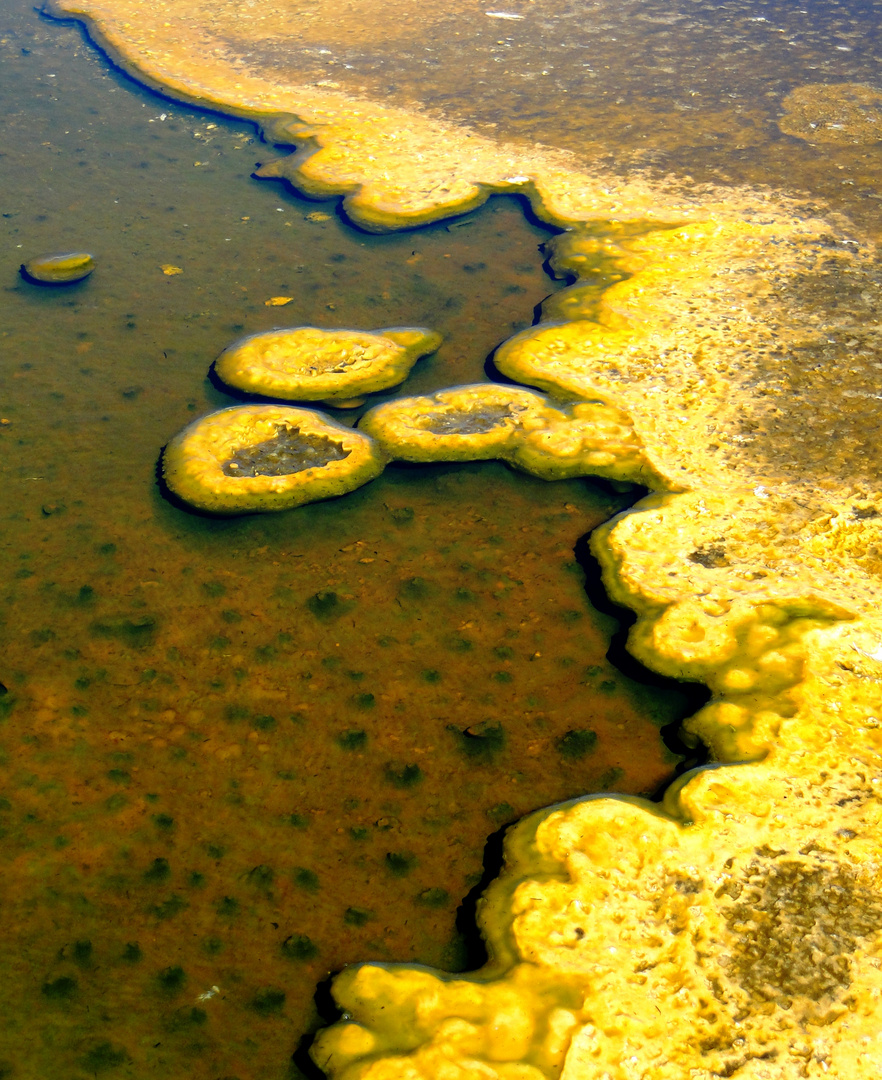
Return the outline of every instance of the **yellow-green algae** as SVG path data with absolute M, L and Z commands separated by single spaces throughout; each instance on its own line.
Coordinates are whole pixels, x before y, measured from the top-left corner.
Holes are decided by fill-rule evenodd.
M 282 510 L 347 493 L 376 477 L 383 470 L 386 460 L 372 439 L 313 410 L 273 405 L 247 405 L 231 407 L 198 419 L 173 438 L 163 452 L 162 467 L 165 483 L 178 498 L 198 509 L 219 515 Z
M 475 205 L 491 191 L 523 191 L 540 217 L 572 230 L 574 243 L 594 249 L 605 228 L 623 280 L 606 292 L 584 282 L 554 306 L 571 304 L 570 321 L 543 322 L 500 351 L 499 368 L 566 399 L 599 400 L 625 412 L 663 491 L 594 538 L 610 592 L 637 610 L 633 647 L 653 666 L 707 682 L 718 697 L 691 724 L 713 746 L 719 765 L 686 778 L 659 808 L 618 799 L 582 800 L 529 818 L 511 834 L 508 868 L 488 894 L 481 917 L 492 958 L 486 970 L 455 981 L 422 969 L 366 965 L 340 976 L 337 990 L 347 1017 L 320 1038 L 314 1055 L 331 1076 L 358 1078 L 500 1077 L 631 1080 L 821 1077 L 860 1080 L 880 1069 L 878 823 L 880 642 L 878 548 L 872 523 L 879 514 L 874 361 L 879 349 L 872 253 L 842 226 L 770 192 L 689 188 L 591 172 L 549 149 L 500 144 L 414 112 L 357 100 L 329 88 L 275 85 L 231 45 L 213 52 L 220 17 L 190 7 L 96 0 L 64 9 L 88 15 L 109 47 L 147 80 L 256 118 L 278 116 L 275 134 L 306 144 L 298 156 L 264 170 L 316 195 L 343 194 L 348 212 L 368 229 L 418 224 Z
M 555 402 L 546 396 L 515 386 L 492 384 L 477 384 L 446 389 L 429 396 L 398 399 L 371 409 L 360 419 L 359 428 L 375 439 L 392 459 L 414 462 L 502 459 L 523 471 L 548 480 L 591 475 L 649 485 L 654 478 L 626 416 L 614 408 L 597 402 Z
M 65 284 L 77 282 L 89 276 L 94 271 L 94 260 L 91 254 L 79 252 L 71 252 L 42 255 L 29 260 L 20 267 L 25 278 L 44 284 Z
M 308 327 L 277 330 L 251 335 L 227 347 L 215 363 L 215 372 L 224 383 L 239 390 L 286 400 L 317 401 L 338 406 L 360 404 L 363 395 L 393 387 L 403 382 L 418 359 L 437 350 L 443 340 L 437 332 L 415 327 L 394 327 L 370 332 L 344 329 L 332 330 Z

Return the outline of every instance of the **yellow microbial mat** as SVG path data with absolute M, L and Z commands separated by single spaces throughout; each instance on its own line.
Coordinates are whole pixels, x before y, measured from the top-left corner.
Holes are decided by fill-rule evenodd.
M 356 407 L 363 403 L 365 394 L 393 387 L 404 381 L 413 365 L 420 357 L 437 350 L 443 340 L 437 333 L 419 328 L 390 328 L 373 332 L 298 327 L 252 335 L 227 347 L 215 363 L 215 372 L 225 384 L 239 390 L 292 401 L 319 401 L 339 407 Z

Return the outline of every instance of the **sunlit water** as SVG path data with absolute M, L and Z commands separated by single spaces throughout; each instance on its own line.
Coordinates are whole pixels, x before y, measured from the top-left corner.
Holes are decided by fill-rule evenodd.
M 485 358 L 499 342 L 531 321 L 534 306 L 555 287 L 542 268 L 543 229 L 527 220 L 517 201 L 498 199 L 466 219 L 389 237 L 365 236 L 342 221 L 331 204 L 311 203 L 248 175 L 272 151 L 246 126 L 162 100 L 115 73 L 72 26 L 45 21 L 16 1 L 4 16 L 0 60 L 7 133 L 0 162 L 4 237 L 0 454 L 4 554 L 0 714 L 3 956 L 0 972 L 0 1077 L 142 1076 L 253 1080 L 302 1075 L 290 1056 L 318 1019 L 312 995 L 327 974 L 356 959 L 412 960 L 456 970 L 475 959 L 454 923 L 459 902 L 480 882 L 486 837 L 531 809 L 596 789 L 653 794 L 678 763 L 658 732 L 688 710 L 689 695 L 631 681 L 605 657 L 617 622 L 591 607 L 574 550 L 584 533 L 628 504 L 628 497 L 587 481 L 541 482 L 497 464 L 390 468 L 352 496 L 278 515 L 221 520 L 199 517 L 165 500 L 155 480 L 159 449 L 192 418 L 234 401 L 206 378 L 211 361 L 236 336 L 277 326 L 431 326 L 446 335 L 440 353 L 418 363 L 402 394 L 486 379 Z M 790 142 L 803 186 L 831 198 L 863 176 L 862 218 L 871 223 L 877 148 L 809 150 Z M 18 278 L 18 263 L 49 250 L 93 251 L 99 265 L 91 280 L 62 289 L 39 288 Z M 681 158 L 711 171 L 702 136 Z M 762 179 L 779 175 L 780 135 Z M 660 82 L 658 110 L 672 117 L 692 105 L 669 109 Z M 754 151 L 737 145 L 740 179 Z

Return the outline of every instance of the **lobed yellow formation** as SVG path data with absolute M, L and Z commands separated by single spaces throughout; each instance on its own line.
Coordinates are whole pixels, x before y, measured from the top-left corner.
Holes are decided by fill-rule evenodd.
M 171 492 L 188 505 L 206 512 L 222 515 L 283 510 L 314 501 L 344 494 L 375 478 L 385 467 L 385 459 L 372 439 L 317 412 L 288 406 L 253 405 L 231 407 L 198 419 L 172 439 L 162 454 L 163 479 Z
M 251 393 L 294 401 L 317 401 L 340 407 L 360 405 L 365 394 L 394 387 L 403 381 L 419 358 L 437 350 L 443 340 L 437 332 L 420 328 L 398 327 L 369 332 L 350 330 L 327 330 L 311 327 L 298 327 L 253 334 L 228 346 L 214 364 L 217 375 L 226 385 Z
M 317 1038 L 313 1057 L 333 1080 L 797 1080 L 865 1080 L 882 1072 L 882 850 L 879 815 L 882 774 L 882 498 L 878 452 L 879 287 L 872 269 L 874 253 L 839 222 L 825 221 L 775 193 L 617 178 L 549 148 L 495 141 L 448 120 L 282 77 L 262 56 L 295 19 L 291 4 L 210 5 L 193 0 L 56 0 L 56 10 L 86 17 L 114 55 L 142 80 L 189 100 L 209 102 L 260 122 L 276 141 L 298 143 L 297 152 L 260 170 L 315 196 L 341 195 L 352 219 L 376 231 L 419 224 L 479 205 L 491 192 L 522 192 L 540 218 L 565 230 L 553 243 L 551 268 L 574 283 L 545 304 L 542 322 L 505 343 L 495 358 L 500 371 L 565 403 L 530 408 L 610 418 L 621 429 L 605 475 L 644 476 L 654 494 L 596 533 L 592 542 L 611 595 L 637 612 L 629 647 L 656 670 L 709 685 L 713 701 L 687 723 L 687 736 L 707 742 L 716 763 L 682 779 L 660 804 L 596 796 L 534 813 L 509 832 L 504 873 L 486 894 L 479 916 L 491 960 L 478 972 L 456 977 L 406 965 L 367 964 L 345 970 L 333 984 L 344 1018 Z M 783 128 L 797 134 L 834 107 L 862 125 L 846 137 L 865 141 L 875 96 L 853 88 L 832 102 L 811 88 L 790 98 Z M 405 409 L 389 442 L 423 454 L 465 437 L 422 428 Z M 222 502 L 217 454 L 192 459 L 199 498 Z M 510 453 L 511 424 L 483 431 L 480 452 Z M 189 474 L 180 436 L 165 455 L 169 484 Z M 432 416 L 451 415 L 440 393 L 426 406 Z M 275 438 L 265 426 L 249 445 Z
M 545 396 L 522 388 L 493 384 L 477 384 L 446 389 L 427 396 L 397 399 L 374 408 L 362 417 L 358 428 L 372 436 L 392 459 L 414 462 L 501 459 L 523 471 L 548 480 L 595 475 L 626 482 L 648 483 L 653 478 L 627 417 L 614 408 L 597 402 L 556 403 Z
M 879 838 L 882 776 L 882 498 L 870 450 L 847 442 L 851 424 L 873 424 L 871 369 L 878 356 L 878 319 L 859 326 L 852 310 L 817 325 L 768 318 L 764 298 L 813 288 L 812 267 L 820 249 L 830 267 L 830 245 L 795 244 L 793 262 L 769 260 L 769 248 L 793 242 L 744 223 L 707 222 L 613 241 L 575 230 L 557 240 L 551 266 L 579 280 L 545 306 L 543 321 L 504 344 L 495 357 L 502 372 L 559 396 L 601 401 L 626 413 L 648 465 L 658 471 L 654 493 L 592 535 L 609 594 L 638 613 L 628 648 L 656 671 L 709 685 L 713 701 L 685 723 L 685 738 L 706 743 L 715 764 L 681 778 L 659 805 L 627 798 L 589 797 L 533 814 L 509 832 L 504 871 L 482 899 L 478 918 L 491 957 L 485 968 L 460 978 L 402 966 L 365 964 L 338 975 L 334 991 L 345 1018 L 318 1037 L 313 1058 L 335 1080 L 428 1080 L 439 1076 L 579 1080 L 864 1079 L 882 1068 L 882 845 Z M 849 395 L 830 402 L 829 368 L 801 380 L 797 421 L 777 402 L 781 340 L 806 351 L 844 329 L 851 346 L 836 374 Z M 812 467 L 814 428 L 823 423 L 836 481 Z M 867 281 L 858 256 L 834 256 L 844 280 Z M 779 434 L 774 446 L 746 441 L 757 430 Z M 764 278 L 741 285 L 765 253 Z M 833 422 L 845 429 L 842 441 L 828 439 Z

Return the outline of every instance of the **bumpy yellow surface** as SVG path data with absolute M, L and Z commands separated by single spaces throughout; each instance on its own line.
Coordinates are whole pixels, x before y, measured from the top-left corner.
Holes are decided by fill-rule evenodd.
M 650 667 L 710 685 L 715 699 L 687 723 L 692 736 L 706 741 L 717 764 L 683 779 L 660 806 L 627 799 L 590 797 L 527 817 L 508 836 L 506 865 L 479 912 L 491 959 L 482 971 L 458 978 L 419 968 L 370 964 L 346 970 L 333 985 L 345 1018 L 318 1037 L 313 1057 L 335 1080 L 712 1080 L 867 1079 L 882 1070 L 882 852 L 878 790 L 882 780 L 882 499 L 878 458 L 879 286 L 871 252 L 838 221 L 825 221 L 771 193 L 652 184 L 595 171 L 550 148 L 501 143 L 424 113 L 356 98 L 331 87 L 272 80 L 258 57 L 263 42 L 283 40 L 291 5 L 214 6 L 137 0 L 64 0 L 58 9 L 87 16 L 108 47 L 144 80 L 262 121 L 278 141 L 298 142 L 298 153 L 261 169 L 313 195 L 344 195 L 347 213 L 368 229 L 414 225 L 476 206 L 492 191 L 522 191 L 540 217 L 568 230 L 553 243 L 552 268 L 576 282 L 545 305 L 543 321 L 503 345 L 495 360 L 502 372 L 564 401 L 611 409 L 628 430 L 621 474 L 634 478 L 635 446 L 656 493 L 593 536 L 611 596 L 638 612 L 629 645 Z
M 627 418 L 613 407 L 593 402 L 555 403 L 545 396 L 517 387 L 488 384 L 478 384 L 447 389 L 428 396 L 398 399 L 376 407 L 364 415 L 358 427 L 376 439 L 390 457 L 411 462 L 501 459 L 524 471 L 548 480 L 594 475 L 649 484 L 655 479 Z
M 442 339 L 438 333 L 420 328 L 391 328 L 370 332 L 297 327 L 250 335 L 226 348 L 214 365 L 217 374 L 227 385 L 252 393 L 290 400 L 317 401 L 340 405 L 368 393 L 396 386 L 405 379 L 416 361 L 439 347 Z
M 372 439 L 340 424 L 318 412 L 285 406 L 236 406 L 202 417 L 179 433 L 164 449 L 162 463 L 164 481 L 179 499 L 200 510 L 220 514 L 283 510 L 311 502 L 347 493 L 379 475 L 386 461 Z

